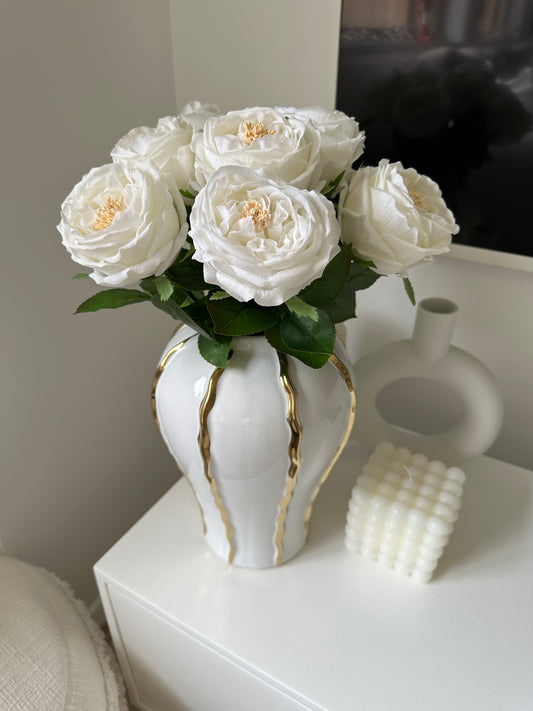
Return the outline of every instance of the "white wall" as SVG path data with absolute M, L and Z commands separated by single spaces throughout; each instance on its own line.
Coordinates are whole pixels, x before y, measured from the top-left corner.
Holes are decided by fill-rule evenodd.
M 179 107 L 194 97 L 207 103 L 216 103 L 224 111 L 255 105 L 302 106 L 313 104 L 334 108 L 342 0 L 189 0 L 170 0 L 175 68 L 176 98 Z
M 79 269 L 61 245 L 57 225 L 60 203 L 89 168 L 109 161 L 109 151 L 119 137 L 135 125 L 154 125 L 158 117 L 174 113 L 175 106 L 167 0 L 2 0 L 0 22 L 0 68 L 2 92 L 0 138 L 2 142 L 1 237 L 2 260 L 1 297 L 2 347 L 1 351 L 2 409 L 0 461 L 0 537 L 7 553 L 47 567 L 72 583 L 77 593 L 90 602 L 96 594 L 90 566 L 176 479 L 176 470 L 152 422 L 150 407 L 150 381 L 159 356 L 174 326 L 169 318 L 144 304 L 96 314 L 72 316 L 78 304 L 97 289 L 93 283 L 70 281 Z

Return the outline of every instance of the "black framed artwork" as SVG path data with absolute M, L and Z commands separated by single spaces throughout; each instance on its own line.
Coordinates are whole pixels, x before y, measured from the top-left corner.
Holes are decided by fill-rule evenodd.
M 437 182 L 461 229 L 455 240 L 459 244 L 533 257 L 533 237 L 531 223 L 533 198 L 533 0 L 343 0 L 337 88 L 337 108 L 355 117 L 366 134 L 364 164 L 375 165 L 384 156 L 428 175 Z

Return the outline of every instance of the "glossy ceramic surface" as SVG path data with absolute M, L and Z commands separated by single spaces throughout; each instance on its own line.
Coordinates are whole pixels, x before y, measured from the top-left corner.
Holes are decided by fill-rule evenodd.
M 385 440 L 450 464 L 458 464 L 486 451 L 494 441 L 500 430 L 503 416 L 502 398 L 493 377 L 487 368 L 474 356 L 450 344 L 458 306 L 446 299 L 430 298 L 419 303 L 412 339 L 393 342 L 361 358 L 354 367 L 360 407 L 355 432 L 358 441 L 371 451 L 380 441 Z
M 278 354 L 262 336 L 234 338 L 233 354 L 225 369 L 218 369 L 199 356 L 196 333 L 183 326 L 168 343 L 154 379 L 153 397 L 154 415 L 166 444 L 195 491 L 204 519 L 207 544 L 223 559 L 243 566 L 268 567 L 287 561 L 304 545 L 313 499 L 348 438 L 355 411 L 355 397 L 346 354 L 339 342 L 331 361 L 319 370 L 312 369 L 295 359 Z

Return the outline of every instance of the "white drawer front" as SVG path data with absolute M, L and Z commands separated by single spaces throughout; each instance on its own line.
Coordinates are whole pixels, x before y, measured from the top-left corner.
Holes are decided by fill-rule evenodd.
M 117 628 L 109 621 L 132 701 L 142 711 L 261 711 L 319 711 L 320 707 L 314 704 L 309 705 L 289 696 L 237 663 L 141 605 L 109 584 L 107 588 L 111 609 L 106 610 L 108 618 L 112 615 Z

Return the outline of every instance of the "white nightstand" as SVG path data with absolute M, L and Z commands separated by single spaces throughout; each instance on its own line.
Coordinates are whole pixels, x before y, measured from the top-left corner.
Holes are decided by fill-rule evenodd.
M 322 490 L 313 510 L 309 541 L 297 558 L 278 568 L 259 570 L 230 567 L 214 556 L 203 540 L 201 519 L 194 496 L 185 479 L 178 482 L 94 567 L 108 622 L 133 704 L 144 711 L 379 711 L 531 711 L 533 707 L 533 473 L 483 456 L 465 466 L 467 477 L 459 519 L 432 582 L 422 585 L 348 552 L 343 546 L 345 515 L 351 488 L 367 455 L 354 443 L 349 445 Z

